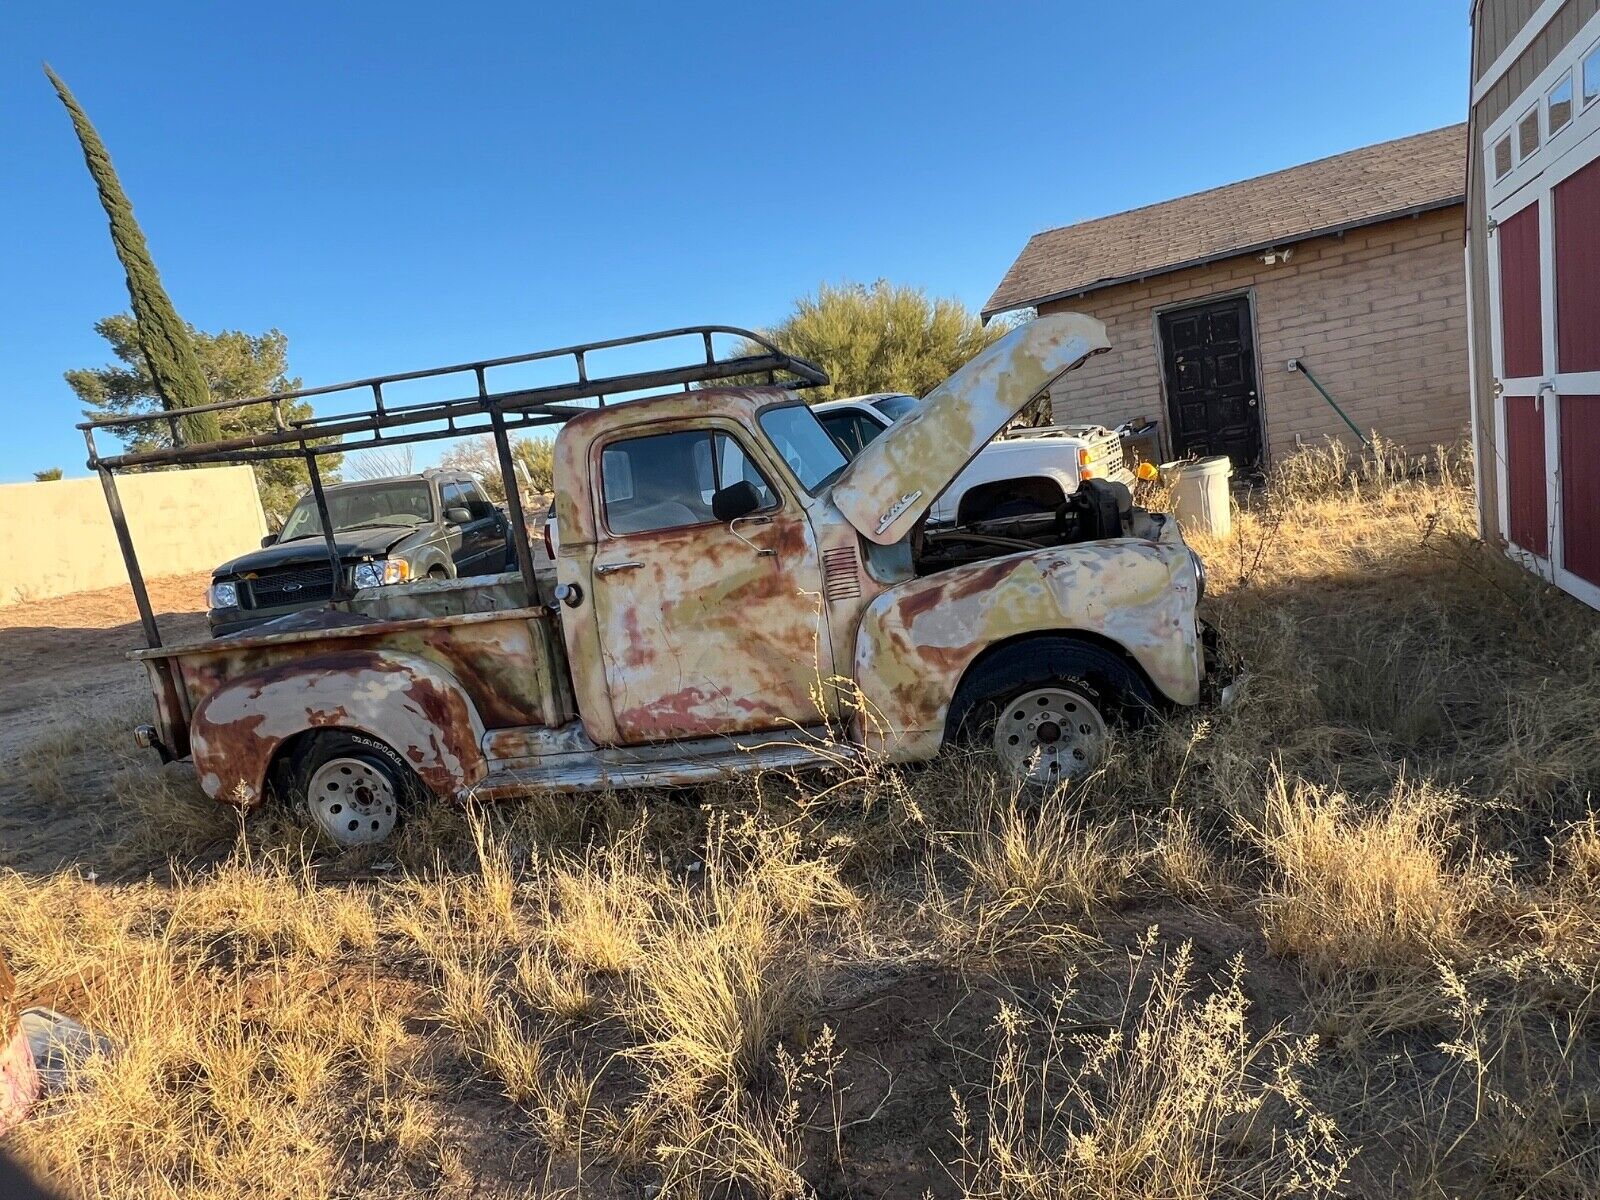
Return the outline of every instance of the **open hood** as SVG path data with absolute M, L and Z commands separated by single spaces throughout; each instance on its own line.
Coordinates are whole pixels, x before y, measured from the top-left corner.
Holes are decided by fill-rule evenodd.
M 1110 346 L 1102 323 L 1081 314 L 1063 313 L 1039 317 L 1012 331 L 972 359 L 863 450 L 841 473 L 831 489 L 833 502 L 860 534 L 885 546 L 902 539 L 950 483 L 1013 416 L 1057 378 Z

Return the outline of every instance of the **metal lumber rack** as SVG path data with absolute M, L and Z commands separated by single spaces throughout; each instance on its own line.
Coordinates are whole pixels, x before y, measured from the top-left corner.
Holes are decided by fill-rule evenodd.
M 578 402 L 593 401 L 603 408 L 609 399 L 655 389 L 752 382 L 795 389 L 827 384 L 828 376 L 818 365 L 786 353 L 760 334 L 733 326 L 700 325 L 407 372 L 187 408 L 80 422 L 89 454 L 87 466 L 99 475 L 149 647 L 159 647 L 161 640 L 116 485 L 118 471 L 216 463 L 251 463 L 294 458 L 305 459 L 338 597 L 342 585 L 341 566 L 318 462 L 320 456 L 486 434 L 495 441 L 519 568 L 530 597 L 539 596 L 508 435 L 514 430 L 558 424 L 591 408 Z M 597 352 L 697 337 L 704 353 L 678 365 L 592 378 L 587 357 Z M 184 440 L 181 421 L 187 413 L 237 413 L 254 407 L 271 410 L 272 429 L 190 444 Z M 541 386 L 492 391 L 490 374 L 500 368 L 570 358 L 570 379 Z M 96 447 L 95 431 L 111 428 L 121 432 L 163 425 L 173 444 L 103 456 Z M 459 379 L 463 396 L 398 406 L 385 399 L 384 386 L 415 381 Z M 363 396 L 365 401 L 356 411 L 291 420 L 283 415 L 286 403 L 318 397 Z M 740 338 L 753 353 L 718 359 L 712 342 L 715 334 Z

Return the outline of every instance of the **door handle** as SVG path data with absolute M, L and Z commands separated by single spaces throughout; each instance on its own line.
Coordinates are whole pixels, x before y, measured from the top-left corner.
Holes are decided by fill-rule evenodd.
M 775 549 L 759 546 L 741 533 L 738 527 L 741 523 L 752 525 L 771 525 L 771 516 L 760 515 L 733 519 L 728 524 L 728 529 L 731 534 L 756 553 L 758 557 L 776 556 Z
M 637 561 L 624 561 L 597 565 L 594 569 L 595 575 L 605 575 L 627 570 L 636 569 L 642 567 L 644 563 Z

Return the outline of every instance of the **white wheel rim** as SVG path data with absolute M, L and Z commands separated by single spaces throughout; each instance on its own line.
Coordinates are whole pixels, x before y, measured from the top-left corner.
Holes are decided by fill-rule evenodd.
M 387 776 L 371 764 L 359 758 L 334 758 L 323 764 L 313 773 L 307 788 L 307 803 L 312 816 L 322 830 L 340 845 L 351 846 L 384 841 L 393 831 L 398 821 L 398 803 L 394 788 Z
M 994 752 L 1012 777 L 1031 786 L 1048 788 L 1078 779 L 1098 768 L 1103 758 L 1108 735 L 1106 724 L 1096 705 L 1080 693 L 1065 688 L 1049 687 L 1030 691 L 1008 702 L 998 715 L 993 738 Z

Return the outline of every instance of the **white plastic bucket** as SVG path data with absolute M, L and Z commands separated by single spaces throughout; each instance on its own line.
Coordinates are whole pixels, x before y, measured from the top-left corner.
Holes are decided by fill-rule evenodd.
M 1162 464 L 1160 473 L 1172 484 L 1174 514 L 1183 530 L 1202 532 L 1218 537 L 1231 536 L 1231 519 L 1229 481 L 1232 474 L 1231 459 L 1224 454 L 1194 460 Z

